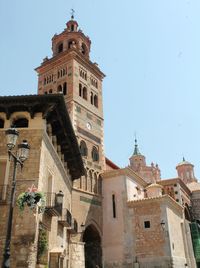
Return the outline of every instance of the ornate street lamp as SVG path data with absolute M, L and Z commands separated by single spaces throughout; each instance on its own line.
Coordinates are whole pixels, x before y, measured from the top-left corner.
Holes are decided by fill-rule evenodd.
M 10 268 L 10 245 L 11 239 L 12 225 L 13 213 L 15 198 L 16 178 L 16 170 L 18 163 L 22 168 L 25 160 L 28 158 L 30 147 L 27 141 L 25 140 L 20 144 L 18 145 L 18 149 L 16 153 L 13 153 L 12 150 L 15 147 L 19 133 L 15 128 L 10 128 L 5 131 L 5 133 L 7 137 L 7 145 L 9 158 L 10 160 L 12 159 L 14 163 L 13 176 L 12 180 L 11 197 L 9 209 L 8 221 L 7 228 L 6 238 L 2 268 Z

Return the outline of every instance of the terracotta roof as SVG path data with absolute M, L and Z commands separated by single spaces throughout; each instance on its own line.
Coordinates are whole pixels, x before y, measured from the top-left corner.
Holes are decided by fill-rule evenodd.
M 115 169 L 120 169 L 118 166 L 109 159 L 106 157 L 106 164 L 112 168 Z

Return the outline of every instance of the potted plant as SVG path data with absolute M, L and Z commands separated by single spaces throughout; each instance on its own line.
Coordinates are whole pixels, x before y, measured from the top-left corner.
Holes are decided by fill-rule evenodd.
M 20 194 L 17 199 L 17 204 L 21 212 L 22 211 L 23 211 L 26 204 L 31 210 L 35 208 L 36 208 L 39 202 L 40 211 L 41 213 L 45 206 L 45 200 L 44 195 L 43 193 L 38 191 L 36 187 L 33 184 L 31 188 L 30 188 L 26 191 Z

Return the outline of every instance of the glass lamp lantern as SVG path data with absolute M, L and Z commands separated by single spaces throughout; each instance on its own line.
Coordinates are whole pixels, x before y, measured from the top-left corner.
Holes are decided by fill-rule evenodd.
M 30 147 L 27 141 L 25 140 L 24 139 L 22 143 L 18 145 L 18 151 L 17 153 L 20 160 L 21 161 L 23 162 L 28 158 L 29 154 Z
M 62 191 L 58 191 L 60 192 L 56 194 L 56 202 L 59 206 L 60 205 L 63 203 L 63 199 L 64 195 Z
M 11 150 L 15 147 L 19 134 L 19 132 L 14 128 L 10 128 L 5 131 L 5 132 L 7 139 L 7 146 L 9 150 Z

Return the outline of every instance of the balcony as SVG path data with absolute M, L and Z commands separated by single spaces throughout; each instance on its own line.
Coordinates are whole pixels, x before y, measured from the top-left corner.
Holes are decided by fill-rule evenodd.
M 58 202 L 58 194 L 54 193 L 45 193 L 46 202 L 45 209 L 45 213 L 49 215 L 50 216 L 58 216 L 62 215 L 62 203 Z
M 68 232 L 72 233 L 73 234 L 77 233 L 78 231 L 78 224 L 76 220 L 76 218 L 75 220 L 73 217 L 71 226 L 68 230 Z
M 59 223 L 60 224 L 64 227 L 71 227 L 72 221 L 72 217 L 71 213 L 68 209 L 63 209 L 62 214 L 62 215 L 59 219 L 58 221 Z
M 3 202 L 3 204 L 7 202 L 5 201 L 8 201 L 9 193 L 9 186 L 7 185 L 0 185 L 0 201 L 1 205 Z

